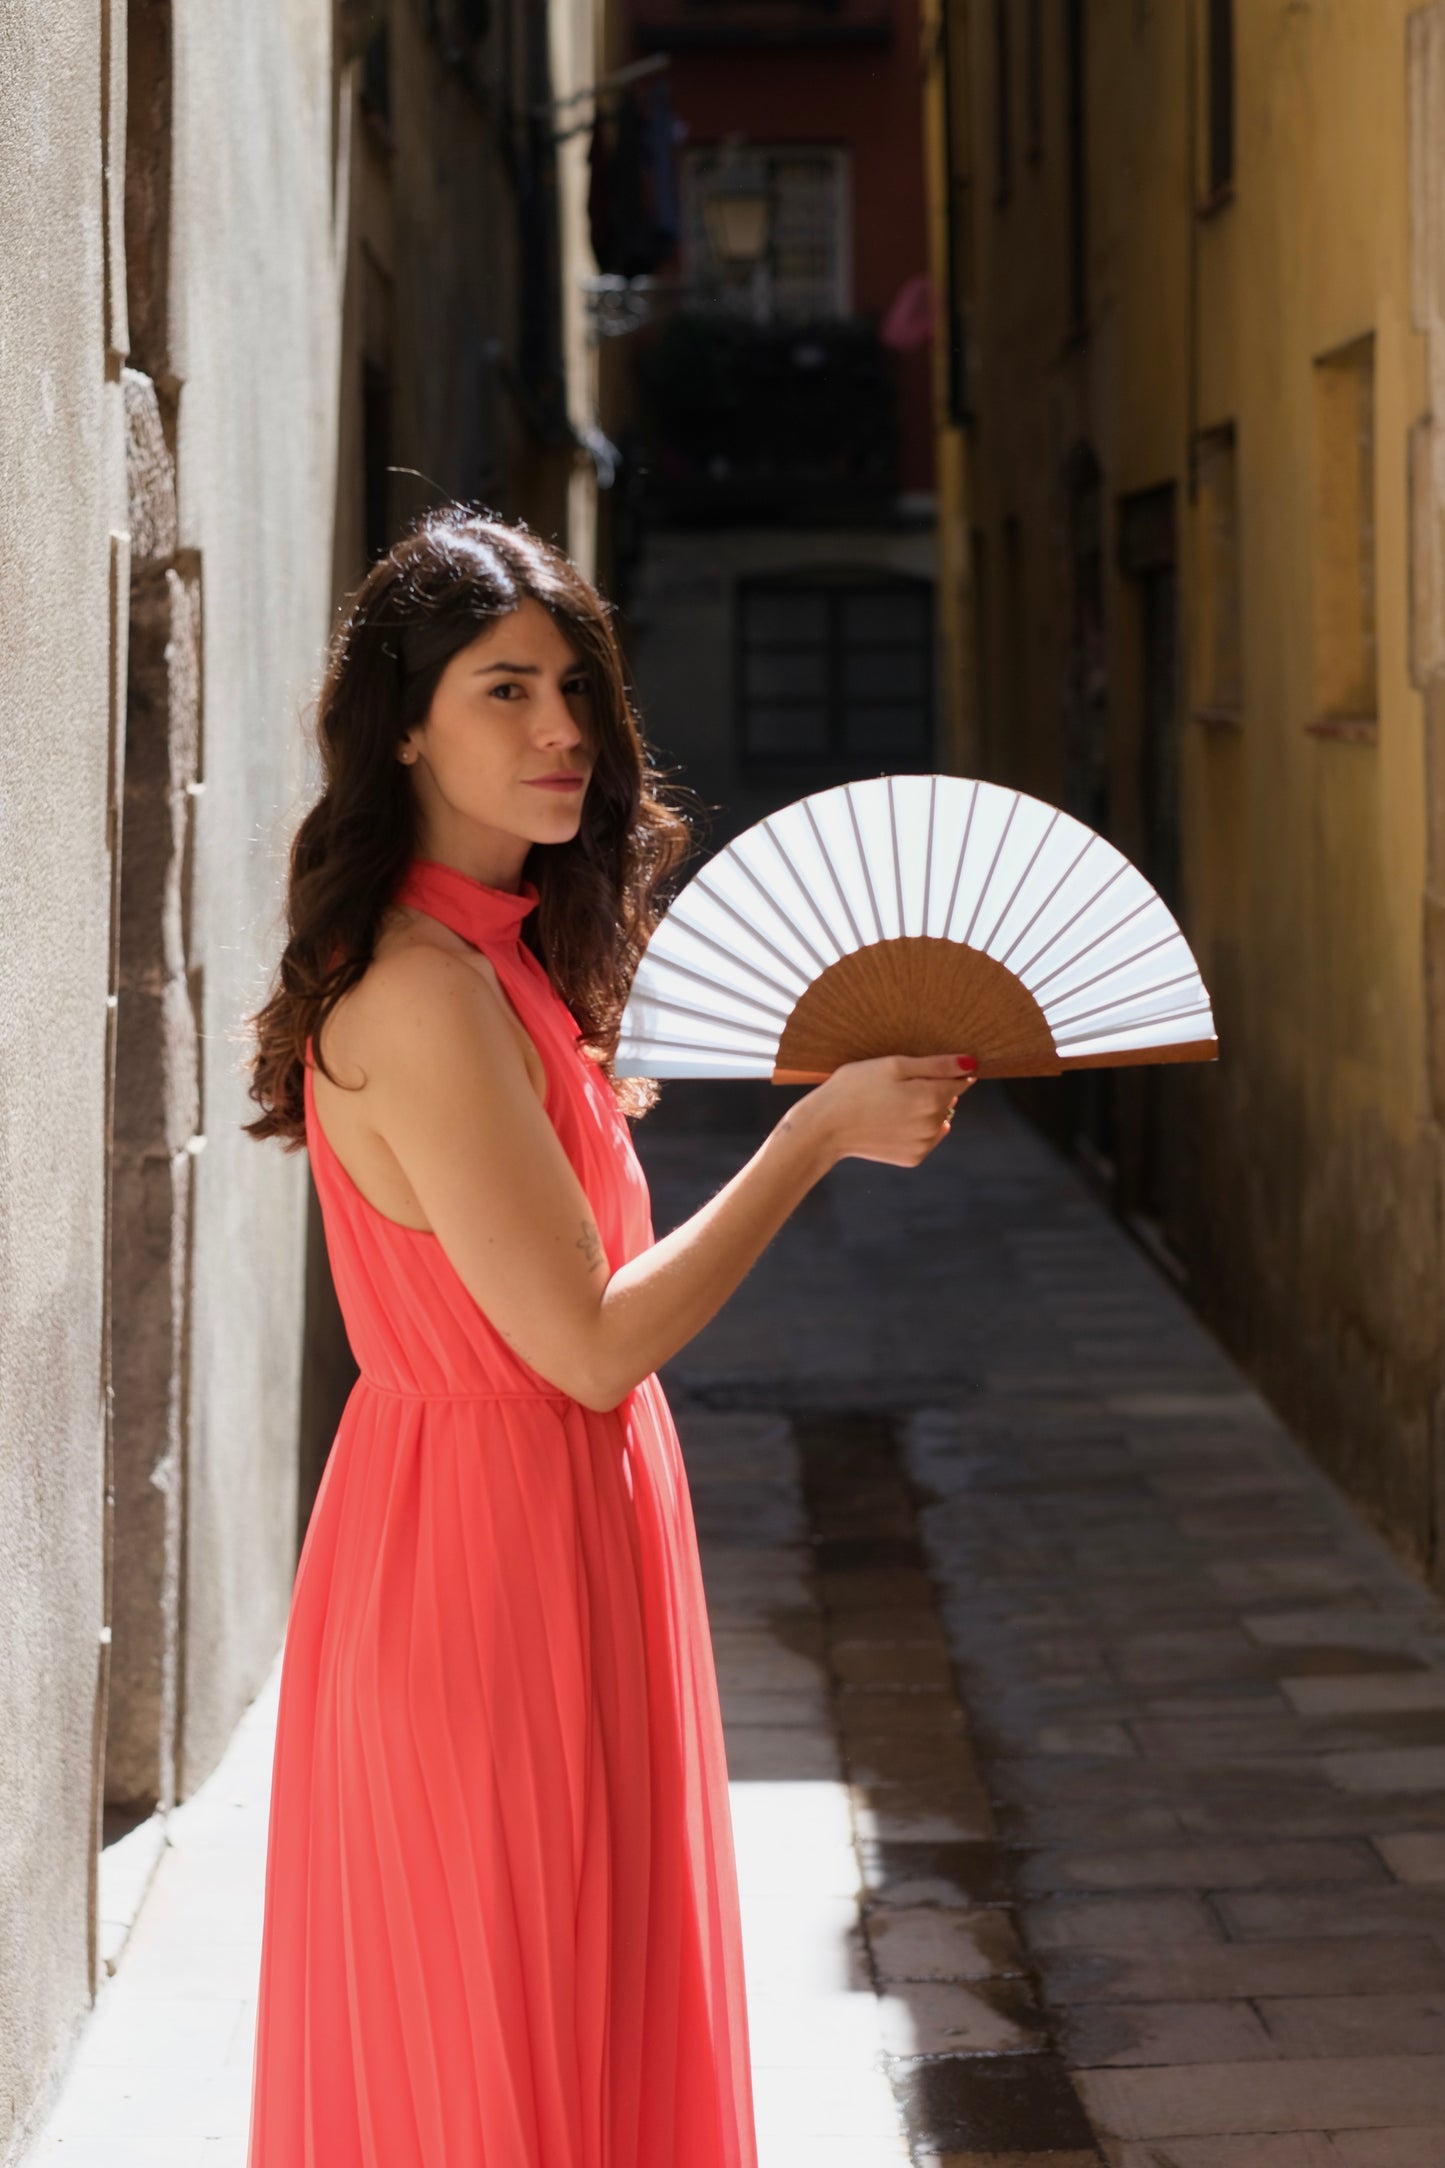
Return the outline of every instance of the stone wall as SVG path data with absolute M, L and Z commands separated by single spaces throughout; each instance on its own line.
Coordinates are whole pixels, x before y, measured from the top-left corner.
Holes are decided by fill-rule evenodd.
M 329 615 L 342 256 L 333 207 L 349 199 L 334 170 L 331 11 L 326 0 L 261 0 L 220 14 L 195 0 L 61 1 L 0 20 L 0 509 L 8 550 L 0 597 L 0 925 L 0 1933 L 0 2158 L 15 2157 L 103 1974 L 101 1839 L 188 1794 L 204 1778 L 277 1649 L 295 1565 L 297 1416 L 303 1323 L 306 1162 L 245 1138 L 244 1021 L 275 967 L 286 844 L 309 787 L 301 718 L 316 681 Z
M 0 1163 L 0 1888 L 0 2150 L 89 1996 L 98 1808 L 94 1745 L 103 1673 L 104 1280 L 113 852 L 118 711 L 123 700 L 126 589 L 124 433 L 114 311 L 107 310 L 107 221 L 98 130 L 103 111 L 112 143 L 124 113 L 104 77 L 97 11 L 77 0 L 6 12 L 0 22 L 0 512 L 7 554 L 0 603 Z

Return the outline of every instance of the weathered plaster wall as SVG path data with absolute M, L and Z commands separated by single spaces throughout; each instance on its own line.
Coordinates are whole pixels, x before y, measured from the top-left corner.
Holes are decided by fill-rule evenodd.
M 104 96 L 97 8 L 83 0 L 0 12 L 0 849 L 0 2158 L 7 2153 L 17 2116 L 89 1998 L 91 1863 L 96 1837 L 92 1765 L 102 1604 L 102 1307 L 110 882 L 107 813 L 113 672 L 112 533 L 124 531 L 125 485 L 120 384 L 106 375 L 105 258 L 100 133 Z
M 182 383 L 177 451 L 181 542 L 201 555 L 203 637 L 202 794 L 197 808 L 193 951 L 202 968 L 202 1151 L 196 1169 L 190 1464 L 187 1517 L 181 1795 L 206 1776 L 275 1652 L 284 1623 L 295 1560 L 295 1454 L 304 1296 L 305 1160 L 240 1134 L 255 1109 L 244 1092 L 242 1018 L 262 996 L 279 952 L 286 845 L 311 791 L 301 720 L 316 685 L 329 620 L 340 316 L 340 256 L 332 205 L 346 200 L 333 172 L 331 13 L 324 0 L 262 0 L 219 14 L 199 0 L 185 0 L 177 15 L 173 366 Z
M 243 1021 L 275 967 L 285 845 L 308 790 L 300 716 L 318 672 L 329 612 L 340 307 L 334 230 L 329 0 L 258 0 L 229 12 L 176 0 L 167 324 L 145 309 L 146 360 L 178 418 L 168 443 L 148 377 L 123 378 L 128 345 L 124 198 L 127 8 L 58 3 L 0 15 L 0 715 L 5 779 L 0 792 L 0 2159 L 15 2156 L 96 1990 L 97 1849 L 106 1734 L 101 1669 L 108 1596 L 119 1620 L 168 1601 L 178 1608 L 180 1695 L 149 1700 L 174 1716 L 180 1794 L 204 1778 L 278 1647 L 295 1563 L 296 1425 L 302 1322 L 305 1161 L 244 1139 Z M 131 612 L 124 381 L 154 423 L 133 495 L 136 566 L 184 607 L 142 656 L 133 690 L 200 722 L 193 818 L 179 912 L 165 905 L 172 981 L 200 1010 L 200 1121 L 194 1138 L 157 1131 L 162 1176 L 172 1144 L 195 1164 L 182 1446 L 158 1429 L 156 1468 L 183 1481 L 183 1540 L 175 1557 L 113 1558 L 109 1593 L 105 1557 L 108 1107 L 115 1016 L 152 990 L 117 975 L 128 635 Z M 174 810 L 164 778 L 134 798 L 133 872 Z M 116 1284 L 152 1265 L 118 1253 Z M 155 526 L 178 491 L 179 533 Z M 179 637 L 197 604 L 198 643 Z M 114 1350 L 118 1381 L 135 1350 Z
M 1070 334 L 1063 10 L 1046 42 L 1043 154 L 1002 203 L 993 200 L 992 10 L 970 10 L 966 75 L 974 266 L 976 426 L 944 463 L 941 529 L 960 563 L 962 531 L 985 545 L 982 682 L 955 693 L 962 745 L 977 714 L 983 766 L 1050 799 L 1062 796 L 1072 621 L 1066 460 L 1087 442 L 1102 470 L 1103 644 L 1111 832 L 1126 850 L 1142 845 L 1140 602 L 1118 556 L 1120 498 L 1173 482 L 1177 496 L 1184 916 L 1216 1003 L 1222 1058 L 1216 1069 L 1160 1079 L 1165 1145 L 1159 1210 L 1201 1306 L 1323 1458 L 1413 1560 L 1440 1574 L 1442 1181 L 1436 1010 L 1425 971 L 1428 793 L 1422 669 L 1412 669 L 1412 545 L 1439 523 L 1441 501 L 1419 433 L 1431 403 L 1410 237 L 1438 193 L 1445 108 L 1419 93 L 1422 11 L 1401 0 L 1236 7 L 1234 190 L 1206 211 L 1201 179 L 1202 13 L 1156 0 L 1100 0 L 1085 11 L 1087 323 Z M 1378 732 L 1370 738 L 1320 734 L 1315 580 L 1320 526 L 1314 362 L 1366 333 L 1375 338 L 1373 572 L 1378 642 Z M 1189 492 L 1196 434 L 1228 422 L 1236 429 L 1243 697 L 1233 726 L 1200 719 L 1202 520 Z M 1012 676 L 999 570 L 1006 521 L 1022 536 L 1026 648 Z M 975 601 L 961 574 L 944 583 L 960 617 Z M 1066 1131 L 1071 1103 L 1052 1091 L 1051 1116 Z
M 597 13 L 591 0 L 561 0 L 540 10 L 503 0 L 463 66 L 449 62 L 435 20 L 408 0 L 390 0 L 386 9 L 390 114 L 364 116 L 358 124 L 357 211 L 349 278 L 361 312 L 362 339 L 347 361 L 358 376 L 363 356 L 386 372 L 390 396 L 390 457 L 397 467 L 389 491 L 392 532 L 420 509 L 449 497 L 477 500 L 562 542 L 587 572 L 596 565 L 597 469 L 584 441 L 597 419 L 597 359 L 587 340 L 582 277 L 592 269 L 586 214 L 588 171 L 586 131 L 552 148 L 548 137 L 590 119 L 591 104 L 572 95 L 593 83 Z
M 1427 1091 L 1422 919 L 1425 866 L 1423 709 L 1410 675 L 1408 444 L 1426 400 L 1421 343 L 1411 334 L 1407 6 L 1354 3 L 1318 17 L 1280 6 L 1239 12 L 1236 200 L 1200 229 L 1197 337 L 1198 425 L 1234 419 L 1238 438 L 1244 703 L 1237 732 L 1186 726 L 1183 792 L 1191 911 L 1206 974 L 1219 988 L 1223 1059 L 1215 1076 L 1188 1080 L 1197 1159 L 1177 1158 L 1173 1208 L 1204 1305 L 1321 1455 L 1409 1556 L 1438 1574 L 1434 1409 L 1441 1374 L 1441 1140 Z M 1312 381 L 1314 358 L 1371 331 L 1375 337 L 1374 578 L 1378 627 L 1378 737 L 1364 743 L 1318 735 L 1314 581 L 1319 510 Z M 1186 553 L 1185 594 L 1198 588 Z

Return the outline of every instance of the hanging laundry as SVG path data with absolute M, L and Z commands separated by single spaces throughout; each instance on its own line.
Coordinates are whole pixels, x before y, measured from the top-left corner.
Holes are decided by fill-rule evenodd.
M 681 222 L 677 145 L 681 131 L 673 113 L 666 79 L 658 76 L 650 86 L 649 110 L 651 167 L 653 188 L 653 216 L 661 262 L 672 255 L 680 238 Z
M 588 153 L 589 178 L 587 207 L 590 243 L 599 271 L 611 271 L 612 239 L 615 217 L 613 203 L 614 166 L 611 121 L 599 100 L 591 131 Z
M 675 255 L 680 225 L 676 126 L 665 81 L 657 79 L 642 97 L 629 87 L 620 94 L 610 115 L 599 108 L 590 141 L 588 215 L 593 253 L 601 272 L 630 278 L 651 275 Z

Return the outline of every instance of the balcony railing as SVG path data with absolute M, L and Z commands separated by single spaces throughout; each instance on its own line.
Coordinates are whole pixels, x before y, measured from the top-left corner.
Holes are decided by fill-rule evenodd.
M 684 525 L 760 520 L 809 522 L 838 517 L 867 520 L 886 516 L 898 490 L 898 402 L 893 359 L 870 322 L 852 318 L 816 324 L 759 325 L 715 310 L 682 309 L 639 338 L 636 360 L 646 497 L 653 514 Z

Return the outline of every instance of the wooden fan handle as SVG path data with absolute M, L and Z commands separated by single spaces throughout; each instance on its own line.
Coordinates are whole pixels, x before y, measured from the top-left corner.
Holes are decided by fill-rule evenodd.
M 970 1053 L 977 1059 L 979 1075 L 1058 1073 L 1059 1061 L 1044 1013 L 1022 982 L 1002 963 L 961 943 L 928 936 L 908 936 L 877 942 L 846 955 L 825 969 L 800 995 L 779 1038 L 775 1074 L 778 1080 L 816 1080 L 846 1062 L 897 1053 Z
M 981 1068 L 976 1074 L 1002 1080 L 1009 1078 L 1087 1069 L 1212 1062 L 1218 1058 L 1218 1041 L 1212 1038 L 1147 1049 L 1131 1049 L 1115 1053 L 1096 1053 L 1083 1056 L 1058 1058 L 1050 1071 Z M 832 1070 L 787 1070 L 776 1067 L 770 1080 L 777 1085 L 815 1085 L 826 1081 Z
M 780 1037 L 772 1081 L 781 1084 L 816 1084 L 847 1062 L 904 1052 L 972 1054 L 980 1077 L 1013 1078 L 1061 1074 L 1062 1070 L 1212 1060 L 1218 1055 L 1214 1038 L 1166 1046 L 1060 1056 L 1044 1013 L 1021 980 L 997 960 L 957 942 L 924 936 L 908 936 L 877 942 L 846 955 L 823 971 L 798 998 Z

